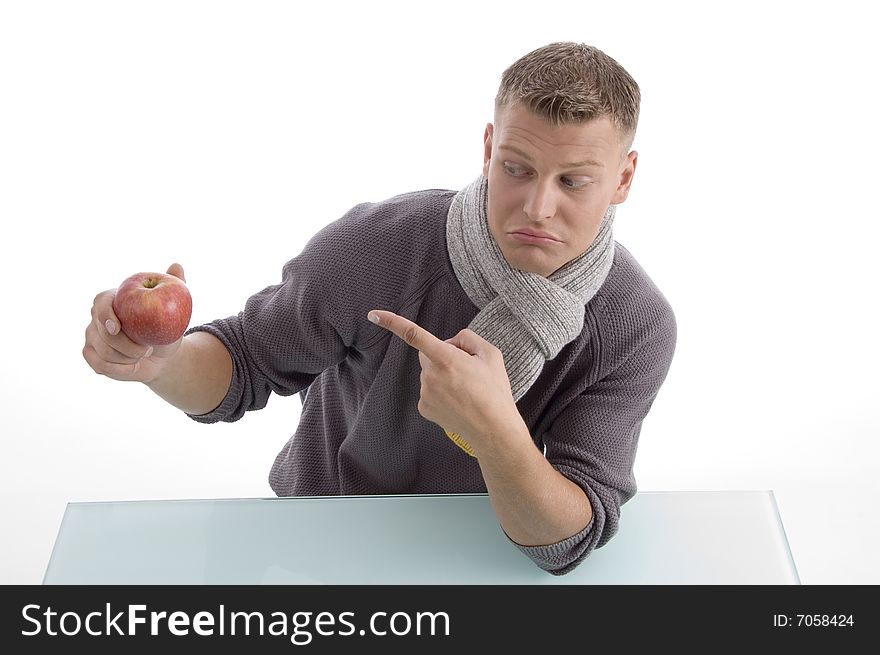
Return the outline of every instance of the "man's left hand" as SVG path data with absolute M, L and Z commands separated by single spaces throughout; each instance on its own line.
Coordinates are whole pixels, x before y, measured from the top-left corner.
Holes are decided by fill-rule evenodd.
M 512 393 L 501 350 L 467 328 L 444 342 L 412 321 L 389 311 L 373 310 L 368 316 L 373 322 L 390 331 L 419 351 L 421 392 L 417 410 L 423 417 L 464 438 L 479 456 L 481 451 L 498 445 L 498 440 L 503 439 L 505 428 L 521 420 Z

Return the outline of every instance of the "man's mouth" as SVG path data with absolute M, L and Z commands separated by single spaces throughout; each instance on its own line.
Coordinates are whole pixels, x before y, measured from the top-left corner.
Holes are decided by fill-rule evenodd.
M 510 232 L 510 236 L 519 241 L 525 243 L 530 243 L 540 245 L 546 245 L 561 242 L 554 235 L 540 231 L 528 229 L 521 229 Z

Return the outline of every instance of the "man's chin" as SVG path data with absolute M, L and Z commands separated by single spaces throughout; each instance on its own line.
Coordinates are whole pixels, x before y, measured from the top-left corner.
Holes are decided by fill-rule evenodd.
M 511 268 L 525 272 L 529 272 L 548 277 L 551 273 L 559 268 L 558 265 L 553 267 L 554 262 L 548 261 L 548 259 L 543 251 L 542 247 L 538 246 L 517 243 L 512 249 L 509 244 L 505 244 L 506 247 L 501 247 L 500 249 L 505 259 Z M 548 271 L 552 266 L 552 270 Z
M 508 264 L 514 269 L 525 272 L 534 273 L 547 278 L 553 271 L 548 272 L 546 265 L 542 267 L 536 261 L 523 261 L 523 258 L 518 258 L 511 260 L 513 258 L 507 258 Z

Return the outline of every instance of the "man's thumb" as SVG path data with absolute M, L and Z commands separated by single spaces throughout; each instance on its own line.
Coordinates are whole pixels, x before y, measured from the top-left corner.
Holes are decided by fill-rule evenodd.
M 481 337 L 474 332 L 468 329 L 463 329 L 453 337 L 445 341 L 451 344 L 471 355 L 476 355 L 481 354 L 487 342 Z
M 185 279 L 183 267 L 177 263 L 173 263 L 167 270 L 167 274 L 177 277 L 185 282 Z

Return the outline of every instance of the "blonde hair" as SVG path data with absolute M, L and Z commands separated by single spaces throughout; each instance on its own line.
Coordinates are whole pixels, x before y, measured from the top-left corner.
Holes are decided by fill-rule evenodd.
M 640 91 L 636 82 L 618 62 L 593 46 L 571 42 L 555 42 L 532 51 L 520 58 L 503 72 L 498 92 L 495 99 L 495 127 L 503 110 L 518 104 L 555 126 L 583 123 L 607 116 L 619 132 L 625 158 L 634 139 L 639 115 Z

